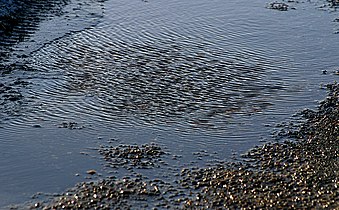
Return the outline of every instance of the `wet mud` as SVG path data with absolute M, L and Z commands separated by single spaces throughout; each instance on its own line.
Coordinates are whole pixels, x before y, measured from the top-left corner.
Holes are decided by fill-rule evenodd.
M 327 86 L 329 90 L 329 96 L 321 102 L 317 111 L 305 110 L 301 112 L 307 121 L 298 126 L 299 130 L 285 136 L 285 142 L 270 143 L 251 149 L 248 153 L 244 154 L 239 162 L 222 162 L 206 168 L 183 168 L 174 182 L 165 182 L 158 179 L 151 180 L 139 174 L 138 178 L 125 177 L 120 179 L 107 177 L 101 181 L 82 183 L 61 196 L 57 196 L 51 201 L 38 202 L 30 205 L 32 208 L 51 209 L 91 209 L 138 209 L 149 208 L 188 209 L 232 209 L 247 208 L 262 209 L 281 208 L 304 209 L 314 208 L 321 209 L 334 209 L 339 208 L 339 138 L 339 84 L 332 84 Z M 154 160 L 165 154 L 159 146 L 153 145 L 133 146 L 124 145 L 124 146 L 99 148 L 99 152 L 112 167 L 121 167 L 126 164 L 132 167 L 143 166 L 154 167 Z

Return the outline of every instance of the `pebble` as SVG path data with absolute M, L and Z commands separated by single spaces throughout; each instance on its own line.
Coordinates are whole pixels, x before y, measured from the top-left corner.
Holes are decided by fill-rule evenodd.
M 94 170 L 89 170 L 85 173 L 92 175 L 96 174 L 97 172 Z
M 285 3 L 273 2 L 269 4 L 267 8 L 281 11 L 287 11 L 289 7 L 289 5 Z

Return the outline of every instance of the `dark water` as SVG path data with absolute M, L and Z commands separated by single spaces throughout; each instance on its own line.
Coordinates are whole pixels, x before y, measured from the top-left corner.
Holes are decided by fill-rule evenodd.
M 318 10 L 319 2 L 294 4 L 297 9 L 284 12 L 266 9 L 264 1 L 223 0 L 171 1 L 121 1 L 109 0 L 105 2 L 97 1 L 72 1 L 64 3 L 58 15 L 47 15 L 25 39 L 3 50 L 6 54 L 4 64 L 12 64 L 10 73 L 1 75 L 1 83 L 19 95 L 19 100 L 5 100 L 7 92 L 2 95 L 0 130 L 0 167 L 1 175 L 0 206 L 26 201 L 36 192 L 57 193 L 84 179 L 86 169 L 103 170 L 95 151 L 89 150 L 112 139 L 117 143 L 138 144 L 155 142 L 173 154 L 184 156 L 174 164 L 178 169 L 183 166 L 202 166 L 211 158 L 230 160 L 235 153 L 242 153 L 253 146 L 269 140 L 275 124 L 289 120 L 294 113 L 304 108 L 314 108 L 325 95 L 321 85 L 338 79 L 333 73 L 339 69 L 337 47 L 339 36 L 334 33 L 338 26 L 332 20 L 337 16 L 328 9 Z M 200 160 L 193 155 L 199 151 L 213 156 Z M 61 128 L 63 123 L 76 123 L 75 129 Z M 97 157 L 82 156 L 81 152 L 89 153 Z

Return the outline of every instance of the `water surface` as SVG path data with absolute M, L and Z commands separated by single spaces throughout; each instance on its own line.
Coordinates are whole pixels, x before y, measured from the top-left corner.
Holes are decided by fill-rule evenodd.
M 8 57 L 8 62 L 17 63 L 10 75 L 2 75 L 2 84 L 11 85 L 23 96 L 19 102 L 3 103 L 0 133 L 1 179 L 0 206 L 29 199 L 30 195 L 40 191 L 49 193 L 60 192 L 84 179 L 86 169 L 103 170 L 99 158 L 91 158 L 80 153 L 113 139 L 116 143 L 137 144 L 155 142 L 173 154 L 182 155 L 181 159 L 175 162 L 175 167 L 205 165 L 208 159 L 223 159 L 230 160 L 235 153 L 242 153 L 253 146 L 272 139 L 271 133 L 275 124 L 290 119 L 293 114 L 304 108 L 314 108 L 326 93 L 319 85 L 335 80 L 333 73 L 338 69 L 336 45 L 339 36 L 334 34 L 335 24 L 331 22 L 336 14 L 317 10 L 313 4 L 296 4 L 297 10 L 282 12 L 266 9 L 264 1 L 224 1 L 220 0 L 174 1 L 132 1 L 126 2 L 110 0 L 92 7 L 81 7 L 73 10 L 80 17 L 64 14 L 39 23 L 40 28 L 31 35 L 29 39 L 14 46 L 13 55 Z M 194 154 L 200 151 L 214 156 L 199 160 Z M 76 129 L 59 128 L 70 122 L 76 124 Z M 25 85 L 13 86 L 18 79 L 29 82 Z M 64 18 L 64 23 L 73 23 L 62 27 L 57 23 Z M 328 70 L 328 74 L 322 74 L 323 70 Z M 82 1 L 74 1 L 76 6 Z

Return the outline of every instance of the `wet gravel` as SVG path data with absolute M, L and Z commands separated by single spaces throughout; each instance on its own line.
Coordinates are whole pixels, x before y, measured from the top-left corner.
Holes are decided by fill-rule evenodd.
M 63 122 L 59 124 L 58 127 L 59 128 L 66 128 L 71 130 L 78 129 L 82 129 L 86 126 L 82 125 L 80 125 L 76 122 Z
M 285 3 L 273 2 L 271 3 L 269 3 L 267 7 L 268 9 L 272 9 L 282 11 L 287 11 L 289 9 L 289 5 Z
M 186 170 L 182 172 L 183 177 L 182 184 L 188 186 L 196 191 L 194 197 L 185 201 L 184 208 L 214 208 L 225 207 L 234 209 L 243 208 L 293 208 L 300 209 L 319 208 L 324 209 L 328 208 L 333 209 L 339 208 L 339 171 L 339 150 L 338 133 L 339 127 L 338 102 L 339 86 L 336 84 L 327 86 L 331 91 L 328 98 L 322 102 L 317 112 L 313 111 L 304 111 L 304 113 L 313 112 L 308 117 L 307 122 L 299 127 L 299 139 L 291 138 L 291 141 L 286 141 L 283 143 L 274 143 L 266 144 L 261 147 L 256 147 L 243 156 L 247 164 L 241 163 L 237 163 L 227 167 L 222 166 L 204 169 L 192 170 Z
M 48 209 L 125 209 L 166 208 L 170 208 L 172 204 L 169 198 L 179 194 L 177 189 L 171 184 L 158 179 L 150 180 L 139 173 L 134 177 L 125 177 L 118 179 L 114 177 L 110 177 L 94 182 L 84 182 L 79 184 L 62 195 L 56 196 L 47 201 L 40 201 L 29 204 L 29 208 Z M 101 146 L 98 150 L 108 164 L 107 166 L 115 168 L 123 168 L 128 167 L 148 169 L 156 167 L 159 167 L 158 162 L 165 153 L 160 147 L 152 143 L 139 146 L 137 145 Z M 90 170 L 86 173 L 93 175 L 98 172 Z
M 35 203 L 32 207 L 46 209 L 140 209 L 144 208 L 193 209 L 266 209 L 277 208 L 308 209 L 312 208 L 321 209 L 339 209 L 339 137 L 339 84 L 328 85 L 329 95 L 320 105 L 318 111 L 306 110 L 302 112 L 307 121 L 299 126 L 298 135 L 286 135 L 285 142 L 268 143 L 262 146 L 258 146 L 243 155 L 241 162 L 224 162 L 208 168 L 183 168 L 180 175 L 174 183 L 167 183 L 159 179 L 149 180 L 141 175 L 137 178 L 131 178 L 127 177 L 119 179 L 109 177 L 95 182 L 82 183 L 60 196 L 56 196 L 53 200 Z M 152 144 L 148 144 L 140 146 L 132 145 L 109 146 L 100 148 L 99 152 L 107 162 L 112 163 L 113 167 L 127 165 L 136 167 L 142 165 L 153 167 L 153 162 L 165 154 L 159 146 Z
M 64 195 L 54 199 L 50 204 L 45 205 L 42 203 L 35 203 L 34 207 L 41 207 L 45 209 L 130 209 L 132 206 L 131 200 L 135 206 L 139 206 L 139 208 L 148 208 L 148 202 L 161 199 L 161 195 L 159 188 L 155 182 L 143 181 L 140 179 L 135 179 L 125 178 L 120 180 L 103 180 L 96 182 L 81 183 L 73 189 L 66 193 Z
M 132 167 L 130 166 L 141 168 L 160 167 L 160 163 L 161 161 L 160 157 L 165 153 L 160 147 L 154 144 L 145 144 L 140 146 L 136 145 L 120 145 L 116 147 L 112 146 L 102 146 L 99 150 L 99 152 L 104 158 L 107 163 L 106 167 L 107 166 L 114 168 L 121 167 Z

